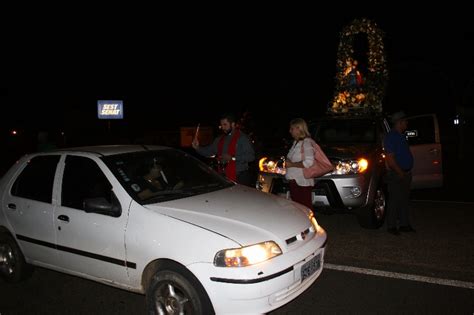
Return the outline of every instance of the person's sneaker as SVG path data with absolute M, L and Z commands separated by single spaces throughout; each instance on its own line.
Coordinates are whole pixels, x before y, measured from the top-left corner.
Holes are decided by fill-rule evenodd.
M 402 226 L 398 229 L 402 232 L 416 232 L 416 230 L 412 228 L 409 224 L 408 226 Z
M 389 228 L 388 227 L 387 232 L 394 235 L 400 235 L 400 233 L 397 228 Z

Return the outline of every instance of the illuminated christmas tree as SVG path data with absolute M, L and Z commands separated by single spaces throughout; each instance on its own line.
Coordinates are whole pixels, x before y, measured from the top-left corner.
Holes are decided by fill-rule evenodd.
M 340 41 L 338 51 L 336 69 L 336 84 L 334 97 L 329 106 L 328 111 L 336 113 L 343 113 L 351 111 L 365 112 L 369 111 L 374 112 L 382 112 L 382 103 L 385 93 L 388 77 L 388 72 L 386 68 L 386 58 L 384 53 L 383 32 L 377 27 L 376 23 L 367 19 L 356 19 L 342 30 L 340 34 Z M 358 61 L 354 59 L 354 37 L 359 34 L 366 34 L 368 42 L 368 48 L 367 57 L 368 63 L 367 72 L 364 77 L 358 67 Z

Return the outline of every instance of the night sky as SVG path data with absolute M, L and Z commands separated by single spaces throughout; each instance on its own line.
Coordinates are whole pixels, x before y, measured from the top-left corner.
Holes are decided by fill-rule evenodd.
M 44 27 L 32 28 L 8 36 L 7 75 L 0 89 L 2 133 L 17 128 L 37 130 L 51 128 L 82 130 L 103 123 L 96 120 L 96 104 L 99 99 L 118 99 L 124 101 L 125 121 L 113 123 L 136 133 L 152 129 L 169 129 L 201 123 L 216 126 L 219 114 L 228 110 L 239 114 L 246 110 L 250 111 L 262 129 L 282 128 L 286 130 L 289 119 L 300 116 L 309 120 L 322 114 L 333 95 L 337 48 L 342 27 L 358 16 L 373 19 L 385 33 L 385 44 L 390 78 L 384 108 L 388 113 L 400 108 L 412 114 L 434 112 L 447 121 L 456 115 L 456 105 L 473 106 L 474 34 L 471 19 L 465 19 L 456 13 L 436 15 L 426 13 L 388 17 L 389 13 L 347 12 L 343 15 L 321 12 L 316 16 L 308 11 L 300 14 L 244 16 L 228 18 L 224 15 L 214 19 L 196 16 L 191 20 L 183 17 L 165 22 L 158 18 L 156 22 L 137 24 L 131 29 L 126 22 L 85 31 L 79 24 L 64 31 L 56 23 Z

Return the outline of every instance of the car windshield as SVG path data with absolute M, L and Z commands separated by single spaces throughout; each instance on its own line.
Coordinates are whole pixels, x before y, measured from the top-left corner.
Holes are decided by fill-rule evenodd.
M 229 187 L 234 184 L 218 174 L 208 166 L 190 155 L 178 150 L 171 149 L 161 150 L 130 153 L 108 156 L 102 158 L 123 186 L 136 201 L 142 204 L 147 204 L 182 198 L 190 196 L 209 192 Z
M 348 119 L 344 120 L 340 119 L 335 119 L 333 120 L 328 120 L 322 121 L 312 128 L 316 131 L 312 133 L 317 142 L 322 144 L 341 143 L 374 143 L 376 140 L 376 123 L 374 120 L 364 119 Z

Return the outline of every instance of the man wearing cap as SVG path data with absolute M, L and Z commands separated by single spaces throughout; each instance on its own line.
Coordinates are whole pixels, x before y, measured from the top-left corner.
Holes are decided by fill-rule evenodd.
M 384 137 L 384 148 L 386 155 L 386 163 L 387 169 L 386 180 L 388 187 L 389 198 L 388 203 L 387 224 L 388 232 L 395 235 L 399 235 L 399 232 L 416 232 L 410 224 L 409 217 L 409 196 L 412 177 L 411 170 L 413 167 L 413 157 L 404 133 L 408 125 L 407 117 L 402 110 L 393 114 L 390 118 L 392 125 L 392 130 Z M 397 229 L 397 219 L 399 219 L 399 229 Z

